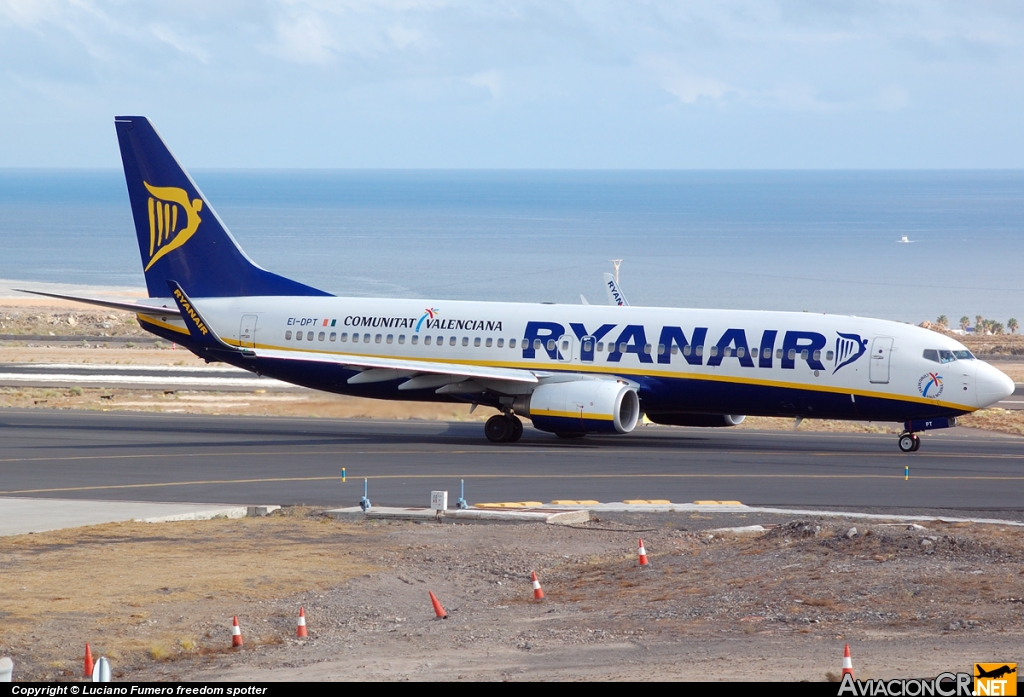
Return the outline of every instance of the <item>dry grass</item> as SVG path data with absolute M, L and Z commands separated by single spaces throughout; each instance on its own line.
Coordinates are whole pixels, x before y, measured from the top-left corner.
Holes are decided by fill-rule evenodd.
M 138 523 L 113 524 L 0 539 L 0 587 L 4 588 L 4 617 L 0 629 L 0 645 L 17 646 L 33 634 L 33 652 L 40 657 L 68 655 L 46 636 L 49 631 L 74 625 L 108 656 L 147 656 L 153 660 L 163 660 L 225 644 L 226 628 L 210 632 L 209 627 L 228 627 L 232 614 L 244 614 L 237 608 L 340 584 L 352 577 L 372 571 L 376 565 L 350 550 L 362 548 L 374 532 L 316 518 L 285 516 L 273 518 L 187 522 L 153 525 Z M 246 637 L 247 644 L 274 643 L 277 639 L 256 633 Z

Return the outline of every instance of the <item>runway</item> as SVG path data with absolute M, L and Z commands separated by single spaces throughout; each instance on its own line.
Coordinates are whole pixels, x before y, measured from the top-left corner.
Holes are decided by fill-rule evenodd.
M 481 424 L 339 420 L 78 411 L 4 410 L 0 414 L 0 496 L 257 504 L 353 505 L 362 497 L 362 478 L 368 478 L 370 500 L 379 505 L 428 505 L 431 489 L 447 489 L 453 502 L 464 478 L 469 502 L 518 500 L 591 499 L 608 502 L 627 499 L 738 500 L 750 505 L 819 506 L 891 511 L 954 510 L 1021 512 L 1024 505 L 1024 439 L 954 431 L 925 434 L 921 451 L 906 456 L 898 451 L 893 435 L 847 434 L 645 427 L 627 436 L 564 441 L 528 428 L 520 443 L 493 446 L 483 439 Z M 909 465 L 911 477 L 904 482 L 904 467 Z

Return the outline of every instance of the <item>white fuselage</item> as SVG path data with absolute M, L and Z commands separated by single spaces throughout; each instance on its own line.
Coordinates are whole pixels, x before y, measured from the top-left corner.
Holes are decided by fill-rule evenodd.
M 437 389 L 415 395 L 397 389 L 405 378 L 353 386 L 334 375 L 323 385 L 317 383 L 320 362 L 303 365 L 302 356 L 372 357 L 534 371 L 543 380 L 579 376 L 613 376 L 636 383 L 644 411 L 800 416 L 901 421 L 913 418 L 960 414 L 993 404 L 1013 392 L 1013 382 L 994 367 L 973 358 L 964 346 L 950 337 L 911 325 L 866 318 L 808 313 L 329 297 L 194 298 L 204 317 L 226 344 L 286 353 L 295 359 L 286 366 L 257 360 L 242 367 L 314 387 L 381 398 L 430 399 Z M 177 315 L 141 315 L 145 327 L 170 335 L 187 332 Z M 147 303 L 174 305 L 152 298 Z

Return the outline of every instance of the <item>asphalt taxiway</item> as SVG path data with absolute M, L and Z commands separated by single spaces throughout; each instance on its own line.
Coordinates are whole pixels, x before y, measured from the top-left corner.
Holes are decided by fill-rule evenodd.
M 1024 513 L 1024 438 L 956 430 L 925 434 L 920 452 L 900 454 L 893 435 L 643 427 L 625 437 L 595 437 L 566 441 L 528 428 L 520 443 L 496 446 L 484 441 L 481 423 L 406 422 L 13 409 L 0 411 L 0 496 L 103 500 L 335 505 L 353 505 L 362 497 L 363 477 L 369 480 L 369 499 L 377 505 L 428 505 L 430 490 L 446 489 L 453 503 L 464 479 L 469 502 L 572 499 L 619 501 L 628 499 L 735 500 L 751 505 L 898 511 L 990 511 L 1015 520 Z

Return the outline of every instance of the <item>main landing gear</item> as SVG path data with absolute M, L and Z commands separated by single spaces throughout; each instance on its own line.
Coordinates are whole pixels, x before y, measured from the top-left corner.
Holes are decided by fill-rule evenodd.
M 900 450 L 905 453 L 915 452 L 920 448 L 921 442 L 919 436 L 915 433 L 904 433 L 900 435 L 898 443 Z
M 488 440 L 493 443 L 509 443 L 518 441 L 521 437 L 523 433 L 523 425 L 519 418 L 511 414 L 498 414 L 490 418 L 485 424 L 485 434 Z

